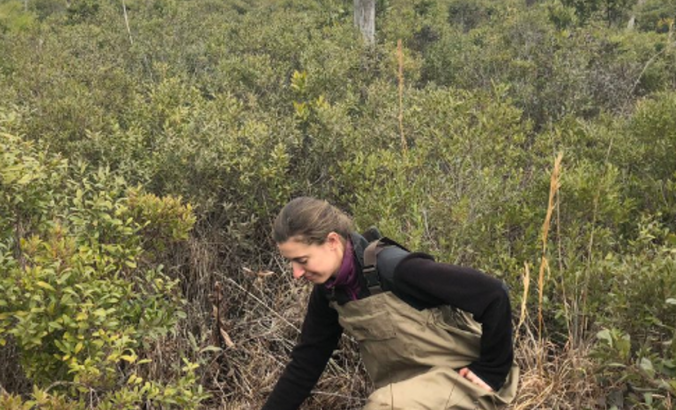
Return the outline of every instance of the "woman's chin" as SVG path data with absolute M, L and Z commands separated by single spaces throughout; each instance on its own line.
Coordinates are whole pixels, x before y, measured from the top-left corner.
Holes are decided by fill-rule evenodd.
M 307 280 L 315 284 L 320 285 L 326 283 L 326 281 L 330 278 L 328 277 L 324 277 L 320 275 L 314 275 L 308 278 L 307 279 Z

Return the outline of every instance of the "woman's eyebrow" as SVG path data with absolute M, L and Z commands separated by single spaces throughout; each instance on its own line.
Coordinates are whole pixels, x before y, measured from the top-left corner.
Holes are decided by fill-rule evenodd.
M 304 255 L 302 256 L 298 256 L 293 258 L 289 258 L 290 261 L 294 261 L 298 262 L 302 259 L 304 259 L 308 257 Z

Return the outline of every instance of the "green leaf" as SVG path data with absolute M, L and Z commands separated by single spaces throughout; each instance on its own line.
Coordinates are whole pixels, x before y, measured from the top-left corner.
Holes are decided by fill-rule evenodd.
M 22 176 L 17 182 L 18 185 L 26 185 L 30 183 L 33 179 L 31 175 L 30 174 L 26 174 Z
M 646 404 L 651 405 L 652 405 L 653 401 L 653 397 L 652 393 L 648 392 L 644 393 L 644 400 Z
M 93 313 L 94 316 L 101 317 L 105 317 L 106 315 L 106 310 L 102 308 L 98 308 L 100 309 L 96 309 Z
M 651 361 L 647 358 L 644 357 L 640 359 L 639 363 L 639 367 L 645 372 L 652 378 L 655 374 L 655 370 Z
M 48 323 L 48 328 L 51 330 L 59 330 L 63 329 L 63 326 L 59 323 L 55 321 L 52 321 Z
M 41 287 L 41 288 L 53 291 L 57 291 L 56 290 L 53 286 L 46 282 L 42 281 L 38 281 L 37 283 L 36 281 L 37 286 Z
M 134 363 L 136 361 L 137 357 L 138 356 L 132 355 L 121 355 L 120 358 L 121 359 L 130 363 Z
M 612 337 L 609 329 L 603 329 L 596 334 L 596 338 L 599 340 L 604 341 L 610 346 L 614 345 L 613 344 L 612 341 Z

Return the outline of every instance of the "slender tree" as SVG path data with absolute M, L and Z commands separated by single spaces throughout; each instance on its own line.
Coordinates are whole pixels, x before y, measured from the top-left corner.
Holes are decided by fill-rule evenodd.
M 645 0 L 638 0 L 637 4 L 632 13 L 627 25 L 627 29 L 632 31 L 635 27 L 636 15 L 636 9 L 640 9 L 640 8 L 645 2 Z
M 362 34 L 365 41 L 371 45 L 375 43 L 375 0 L 354 0 L 354 23 L 359 29 Z

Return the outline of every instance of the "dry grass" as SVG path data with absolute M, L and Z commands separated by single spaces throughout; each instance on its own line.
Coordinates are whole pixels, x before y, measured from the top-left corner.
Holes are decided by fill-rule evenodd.
M 555 201 L 560 185 L 561 162 L 564 155 L 560 152 L 555 161 L 554 168 L 551 175 L 550 182 L 550 188 L 549 197 L 546 214 L 542 229 L 542 252 L 538 280 L 538 291 L 539 295 L 538 302 L 538 326 L 539 334 L 542 335 L 543 327 L 543 321 L 542 308 L 544 289 L 545 275 L 545 271 L 549 272 L 549 265 L 547 257 L 547 252 L 548 236 L 550 228 L 552 215 L 555 208 Z
M 288 353 L 296 341 L 297 333 L 286 321 L 299 325 L 308 291 L 303 287 L 292 284 L 284 291 L 271 284 L 274 290 L 272 294 L 279 298 L 279 317 L 255 302 L 249 302 L 242 320 L 246 325 L 236 326 L 230 331 L 238 348 L 224 351 L 207 372 L 206 383 L 214 395 L 214 399 L 206 408 L 213 409 L 259 409 L 274 386 L 281 371 L 288 359 Z M 516 359 L 521 371 L 519 394 L 508 410 L 540 409 L 555 409 L 568 410 L 587 408 L 601 408 L 594 397 L 599 397 L 600 386 L 595 385 L 591 372 L 593 365 L 588 357 L 588 347 L 572 348 L 568 345 L 560 347 L 548 341 L 542 342 L 536 335 L 536 325 L 527 319 L 521 328 L 523 333 L 516 343 Z M 338 352 L 316 388 L 313 395 L 303 406 L 302 410 L 359 410 L 371 389 L 360 363 L 356 343 L 344 336 Z
M 203 283 L 203 290 L 187 284 L 183 290 L 190 290 L 191 301 L 188 305 L 188 318 L 175 336 L 157 343 L 157 348 L 150 354 L 162 363 L 178 361 L 181 355 L 202 363 L 202 383 L 213 396 L 205 407 L 211 409 L 259 409 L 271 391 L 289 358 L 289 354 L 298 338 L 311 287 L 293 280 L 280 258 L 268 252 L 266 259 L 272 262 L 264 266 L 222 265 L 217 269 L 213 259 L 198 250 L 199 246 L 192 244 L 189 248 L 190 259 L 182 276 L 185 281 Z M 368 388 L 355 343 L 344 336 L 339 350 L 333 357 L 313 395 L 305 404 L 304 409 L 326 409 L 345 410 L 361 407 Z M 198 353 L 202 348 L 218 343 L 222 351 Z
M 507 409 L 513 410 L 540 409 L 571 410 L 599 408 L 597 401 L 594 397 L 599 397 L 600 387 L 594 383 L 594 379 L 589 373 L 593 366 L 590 360 L 588 347 L 571 348 L 569 343 L 561 348 L 548 341 L 543 342 L 529 332 L 517 341 L 516 350 L 516 359 L 521 371 L 519 392 L 515 400 Z M 545 362 L 540 361 L 542 357 L 546 358 Z
M 515 329 L 515 339 L 519 339 L 519 332 L 521 328 L 525 322 L 527 315 L 527 305 L 530 286 L 530 269 L 528 263 L 524 263 L 523 290 L 522 300 L 521 304 L 519 321 Z
M 530 271 L 528 263 L 524 263 L 523 292 L 519 321 L 516 330 L 516 359 L 521 371 L 519 394 L 509 408 L 514 410 L 529 409 L 567 409 L 598 408 L 595 398 L 599 389 L 587 373 L 593 366 L 589 358 L 589 349 L 587 344 L 573 344 L 570 339 L 563 347 L 556 345 L 544 337 L 543 302 L 545 279 L 545 272 L 549 273 L 549 262 L 547 256 L 548 237 L 553 213 L 558 204 L 558 191 L 560 187 L 562 153 L 555 160 L 550 179 L 550 189 L 546 215 L 542 228 L 542 252 L 538 278 L 537 335 L 532 330 L 536 327 L 528 321 L 528 306 L 530 281 Z M 522 335 L 520 329 L 525 329 Z

